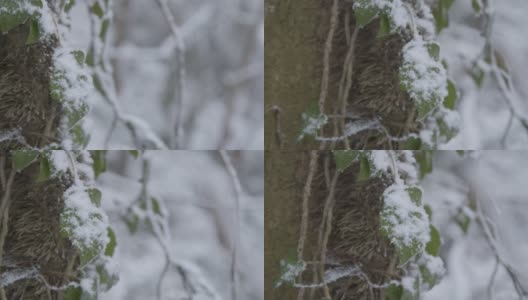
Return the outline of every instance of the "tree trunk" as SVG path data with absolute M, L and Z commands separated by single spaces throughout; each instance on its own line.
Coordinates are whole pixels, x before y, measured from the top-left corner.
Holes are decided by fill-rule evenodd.
M 318 149 L 323 139 L 297 141 L 303 127 L 302 114 L 324 103 L 317 113 L 321 113 L 329 117 L 318 133 L 318 137 L 335 139 L 333 147 L 355 149 L 399 149 L 404 147 L 404 141 L 397 141 L 389 136 L 398 138 L 419 131 L 421 126 L 416 120 L 416 108 L 409 96 L 400 86 L 400 67 L 402 63 L 402 48 L 410 38 L 399 33 L 380 35 L 380 18 L 375 19 L 362 28 L 357 25 L 351 1 L 290 0 L 266 0 L 265 29 L 266 33 L 265 56 L 265 100 L 267 111 L 266 116 L 265 139 L 266 149 Z M 354 132 L 346 126 L 360 128 L 369 123 L 371 128 Z
M 387 299 L 384 289 L 372 288 L 370 284 L 382 285 L 399 277 L 399 272 L 396 268 L 398 261 L 398 255 L 388 239 L 381 234 L 380 215 L 383 205 L 383 193 L 391 181 L 382 174 L 359 181 L 359 161 L 341 173 L 336 170 L 332 153 L 327 151 L 309 152 L 280 152 L 266 152 L 265 161 L 266 198 L 265 227 L 265 299 L 319 299 L 323 298 L 373 300 Z M 294 264 L 301 261 L 308 262 L 304 271 L 294 278 L 295 284 L 291 281 L 276 285 L 285 274 L 284 263 Z M 352 265 L 363 274 L 349 274 L 325 284 L 329 280 L 324 274 L 337 273 Z M 306 218 L 306 234 L 303 248 L 300 253 L 297 248 L 300 240 L 303 213 Z M 303 204 L 306 187 L 309 187 L 308 209 L 303 212 Z M 314 172 L 309 176 L 311 161 L 315 157 Z M 315 288 L 301 289 L 300 285 L 316 284 Z

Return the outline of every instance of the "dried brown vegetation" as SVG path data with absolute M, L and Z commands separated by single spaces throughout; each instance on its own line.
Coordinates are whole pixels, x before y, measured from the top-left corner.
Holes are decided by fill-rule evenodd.
M 48 39 L 30 44 L 26 44 L 29 28 L 29 24 L 22 24 L 5 34 L 0 34 L 0 117 L 0 132 L 3 136 L 9 132 L 17 132 L 15 139 L 0 140 L 0 150 L 7 150 L 34 147 L 40 147 L 57 141 L 60 110 L 60 103 L 53 100 L 50 95 L 50 77 L 53 51 L 55 42 Z
M 381 234 L 379 220 L 380 212 L 383 206 L 383 192 L 390 183 L 388 178 L 373 177 L 362 181 L 358 181 L 359 165 L 355 164 L 341 173 L 333 187 L 334 191 L 333 203 L 331 207 L 330 234 L 326 245 L 327 261 L 321 270 L 329 270 L 337 267 L 348 266 L 355 266 L 364 273 L 360 276 L 347 276 L 329 284 L 328 288 L 332 299 L 384 299 L 383 290 L 370 285 L 382 285 L 399 276 L 396 266 L 398 262 L 395 250 L 388 239 Z M 334 174 L 335 166 L 330 152 L 321 152 L 318 161 L 319 166 L 312 185 L 312 195 L 310 203 L 310 232 L 312 236 L 308 240 L 318 240 L 318 247 L 312 247 L 314 261 L 319 261 L 319 255 L 322 250 L 320 245 L 321 239 L 314 236 L 323 227 L 324 217 L 324 207 L 332 188 L 330 174 Z M 320 270 L 309 270 L 303 275 L 304 281 L 320 282 Z M 324 296 L 321 288 L 314 293 L 319 296 Z M 307 276 L 310 272 L 313 276 Z
M 61 234 L 60 217 L 64 207 L 63 193 L 70 183 L 66 177 L 37 182 L 40 167 L 37 161 L 22 171 L 13 173 L 10 162 L 4 153 L 1 157 L 3 163 L 2 178 L 10 177 L 14 174 L 13 181 L 3 180 L 2 189 L 2 197 L 6 204 L 3 208 L 1 231 L 7 233 L 3 237 L 2 262 L 0 266 L 0 271 L 5 274 L 34 270 L 29 277 L 14 282 L 3 289 L 6 299 L 27 299 L 31 300 L 44 299 L 62 299 L 63 292 L 52 287 L 60 287 L 78 279 L 78 275 L 76 270 L 79 263 L 78 252 L 68 239 Z M 7 225 L 4 217 L 8 217 Z M 5 198 L 8 189 L 10 193 Z

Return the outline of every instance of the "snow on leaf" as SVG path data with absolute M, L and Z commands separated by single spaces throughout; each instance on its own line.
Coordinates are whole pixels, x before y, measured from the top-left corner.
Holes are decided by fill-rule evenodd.
M 381 214 L 381 222 L 382 232 L 389 237 L 394 244 L 400 249 L 405 250 L 405 256 L 413 255 L 418 252 L 423 252 L 425 246 L 429 241 L 429 224 L 427 214 L 422 206 L 419 206 L 414 202 L 403 184 L 393 184 L 386 189 L 384 193 L 384 208 Z
M 418 113 L 418 120 L 422 120 L 434 110 L 448 95 L 446 71 L 442 64 L 432 57 L 430 51 L 424 41 L 420 37 L 412 40 L 403 47 L 403 62 L 400 71 L 400 81 L 403 89 L 407 91 L 412 99 L 416 102 Z
M 281 260 L 280 264 L 281 266 L 281 274 L 282 274 L 278 281 L 276 282 L 275 287 L 276 288 L 280 287 L 282 284 L 286 283 L 293 284 L 295 280 L 296 277 L 304 271 L 306 267 L 306 263 L 302 261 L 288 262 L 285 260 Z

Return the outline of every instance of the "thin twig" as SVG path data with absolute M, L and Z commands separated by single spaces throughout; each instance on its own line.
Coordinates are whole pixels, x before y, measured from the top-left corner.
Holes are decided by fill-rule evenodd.
M 339 171 L 336 169 L 331 183 L 329 192 L 327 197 L 325 201 L 325 208 L 326 216 L 323 212 L 323 223 L 326 222 L 324 236 L 322 241 L 320 258 L 321 262 L 320 271 L 320 276 L 324 278 L 324 267 L 326 260 L 327 246 L 332 227 L 333 207 L 335 202 L 335 198 L 334 196 L 335 192 L 335 188 L 339 174 Z M 330 293 L 327 285 L 325 284 L 323 287 L 324 295 L 329 299 L 331 299 Z
M 324 114 L 325 103 L 328 93 L 328 86 L 330 67 L 330 57 L 332 49 L 334 35 L 337 26 L 339 6 L 339 0 L 334 0 L 333 2 L 330 19 L 330 26 L 325 45 L 323 57 L 323 69 L 321 83 L 321 87 L 319 101 L 319 113 Z M 321 150 L 325 148 L 326 144 L 323 140 L 320 146 Z M 320 130 L 320 135 L 323 136 L 323 127 Z
M 238 296 L 237 255 L 237 250 L 239 242 L 240 220 L 240 199 L 242 195 L 242 189 L 240 181 L 237 173 L 234 167 L 230 157 L 225 150 L 221 150 L 220 153 L 233 184 L 235 192 L 235 213 L 236 227 L 234 231 L 235 238 L 233 242 L 232 263 L 231 275 L 232 283 L 232 299 L 237 300 Z
M 309 220 L 308 219 L 309 205 L 309 201 L 311 194 L 311 188 L 314 175 L 317 169 L 318 151 L 311 151 L 310 154 L 309 170 L 307 178 L 305 184 L 303 192 L 302 207 L 302 215 L 299 240 L 297 248 L 297 255 L 299 260 L 302 261 L 304 256 L 304 248 Z M 300 300 L 303 298 L 304 293 L 304 289 L 300 288 L 297 299 Z
M 496 260 L 494 268 L 491 275 L 487 290 L 488 296 L 488 300 L 493 300 L 492 293 L 493 286 L 496 276 L 500 262 L 499 258 L 496 256 L 495 258 Z
M 157 3 L 161 10 L 164 17 L 168 23 L 175 41 L 174 48 L 174 55 L 178 63 L 179 71 L 179 76 L 176 89 L 178 92 L 178 98 L 176 102 L 174 125 L 175 137 L 171 139 L 171 146 L 174 150 L 182 147 L 183 131 L 183 105 L 185 105 L 185 84 L 186 78 L 185 55 L 185 45 L 181 31 L 181 28 L 177 25 L 173 14 L 170 9 L 166 0 L 156 0 Z
M 342 91 L 340 95 L 341 107 L 341 114 L 344 115 L 346 114 L 346 109 L 351 86 L 352 86 L 352 77 L 355 58 L 354 54 L 355 50 L 355 43 L 359 31 L 359 27 L 360 26 L 356 25 L 354 30 L 350 39 L 349 51 L 348 51 L 345 64 L 345 68 L 343 76 L 346 74 L 346 85 Z M 340 119 L 340 125 L 344 136 L 345 134 L 345 118 Z M 347 137 L 344 141 L 345 145 L 345 149 L 350 150 L 350 143 Z
M 96 28 L 96 16 L 90 13 L 89 15 L 90 25 L 90 36 L 89 53 L 93 54 L 94 65 L 91 69 L 92 75 L 94 82 L 94 86 L 98 88 L 103 100 L 109 104 L 113 114 L 111 126 L 106 136 L 105 141 L 104 148 L 107 149 L 112 135 L 116 128 L 118 122 L 122 123 L 128 130 L 131 136 L 136 149 L 143 149 L 146 147 L 151 146 L 157 149 L 166 149 L 168 148 L 158 136 L 147 124 L 148 123 L 137 117 L 127 113 L 123 112 L 119 104 L 117 93 L 114 80 L 112 64 L 107 63 L 106 71 L 102 69 L 100 65 L 105 62 L 104 52 L 107 42 L 107 38 L 103 42 L 102 50 L 96 47 L 96 40 L 99 39 L 98 32 Z M 142 136 L 145 140 L 140 140 L 138 136 L 138 132 L 143 132 Z M 86 1 L 86 8 L 90 11 L 89 1 Z M 144 145 L 144 142 L 148 142 L 153 145 Z M 110 10 L 110 7 L 105 8 Z
M 16 172 L 13 162 L 12 164 L 9 178 L 7 181 L 5 191 L 2 197 L 2 201 L 0 209 L 0 220 L 1 224 L 0 239 L 0 267 L 4 266 L 3 265 L 3 251 L 4 245 L 8 230 L 9 211 L 9 207 L 11 200 L 11 192 L 12 186 Z M 7 300 L 3 286 L 0 290 L 0 300 Z

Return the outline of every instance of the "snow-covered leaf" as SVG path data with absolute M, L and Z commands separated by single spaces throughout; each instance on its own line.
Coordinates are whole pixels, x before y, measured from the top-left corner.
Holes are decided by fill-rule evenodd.
M 340 172 L 344 171 L 345 169 L 349 167 L 356 158 L 358 154 L 357 150 L 335 150 L 333 152 L 337 170 Z

